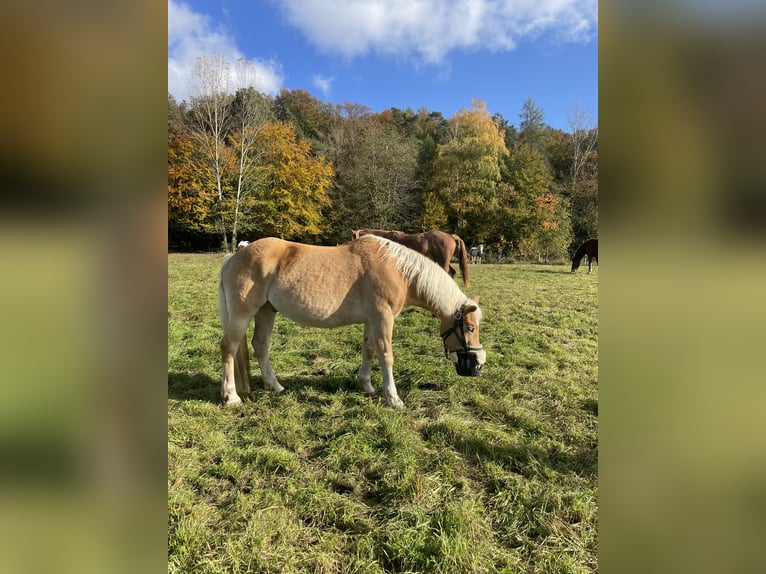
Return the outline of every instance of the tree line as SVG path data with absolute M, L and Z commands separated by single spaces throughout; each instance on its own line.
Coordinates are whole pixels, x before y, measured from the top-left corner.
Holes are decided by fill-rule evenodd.
M 415 232 L 438 229 L 458 234 L 470 245 L 482 243 L 495 254 L 560 260 L 586 239 L 598 235 L 598 131 L 587 112 L 575 106 L 569 113 L 569 132 L 547 126 L 543 111 L 529 98 L 520 109 L 518 128 L 499 114 L 491 115 L 484 102 L 477 100 L 448 119 L 437 111 L 390 108 L 378 114 L 357 103 L 326 104 L 302 89 L 283 89 L 275 97 L 259 92 L 252 63 L 242 59 L 233 67 L 219 55 L 200 56 L 192 75 L 190 100 L 179 102 L 168 93 L 168 228 L 170 249 L 232 249 L 240 238 L 250 240 L 269 235 L 310 243 L 333 244 L 349 241 L 351 228 L 381 228 Z

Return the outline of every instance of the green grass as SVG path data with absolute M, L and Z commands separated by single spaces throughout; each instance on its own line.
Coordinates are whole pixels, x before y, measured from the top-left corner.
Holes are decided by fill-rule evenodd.
M 287 391 L 279 395 L 262 391 L 257 363 L 253 363 L 253 395 L 237 408 L 220 406 L 220 328 L 216 313 L 217 277 L 222 255 L 170 255 L 169 260 L 169 359 L 168 438 L 169 572 L 360 573 L 407 572 L 461 573 L 500 572 L 592 572 L 597 570 L 597 340 L 597 272 L 570 274 L 567 266 L 511 265 L 471 266 L 473 287 L 466 294 L 479 294 L 484 315 L 481 336 L 488 357 L 481 378 L 461 378 L 444 358 L 436 320 L 423 310 L 404 309 L 394 328 L 395 380 L 407 410 L 395 412 L 380 399 L 367 399 L 357 390 L 356 375 L 360 362 L 362 326 L 326 330 L 304 328 L 278 316 L 271 344 L 272 365 Z M 380 392 L 380 371 L 376 364 L 372 382 Z

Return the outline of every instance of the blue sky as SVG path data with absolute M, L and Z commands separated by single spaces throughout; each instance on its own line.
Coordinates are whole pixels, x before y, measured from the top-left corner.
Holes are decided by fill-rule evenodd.
M 575 107 L 589 114 L 594 126 L 598 114 L 597 0 L 221 0 L 209 3 L 199 0 L 168 0 L 168 90 L 179 100 L 188 99 L 188 78 L 198 54 L 219 53 L 233 63 L 241 57 L 255 62 L 260 90 L 275 95 L 280 88 L 303 89 L 325 102 L 362 104 L 377 112 L 391 107 L 436 110 L 449 117 L 462 108 L 470 108 L 473 98 L 484 100 L 490 113 L 500 112 L 511 124 L 518 125 L 522 103 L 529 97 L 544 111 L 546 123 L 568 131 L 570 114 Z

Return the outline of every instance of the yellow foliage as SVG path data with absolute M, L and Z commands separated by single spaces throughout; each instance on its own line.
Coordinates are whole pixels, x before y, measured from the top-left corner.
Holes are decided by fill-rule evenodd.
M 322 209 L 331 203 L 327 191 L 334 175 L 334 169 L 324 157 L 313 157 L 311 153 L 311 143 L 298 138 L 292 126 L 281 121 L 266 125 L 259 137 L 265 151 L 260 169 L 266 184 L 257 202 L 259 218 L 263 233 L 288 238 L 300 238 L 307 235 L 317 235 L 323 231 Z

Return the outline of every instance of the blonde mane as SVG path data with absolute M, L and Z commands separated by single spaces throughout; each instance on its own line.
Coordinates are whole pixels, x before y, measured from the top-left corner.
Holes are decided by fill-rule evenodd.
M 391 259 L 402 272 L 408 282 L 414 286 L 418 297 L 422 298 L 434 312 L 442 316 L 452 314 L 462 306 L 468 299 L 449 275 L 439 265 L 417 252 L 396 242 L 374 235 L 361 236 L 360 240 L 372 239 L 379 242 L 386 250 L 382 255 L 384 260 Z

